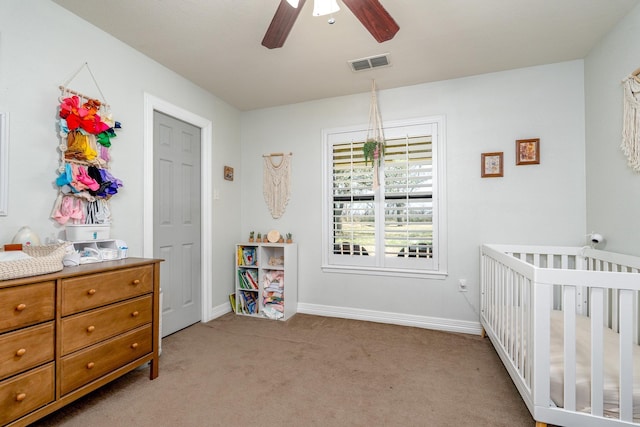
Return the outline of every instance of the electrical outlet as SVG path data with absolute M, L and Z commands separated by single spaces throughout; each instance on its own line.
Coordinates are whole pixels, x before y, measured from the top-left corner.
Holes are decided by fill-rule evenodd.
M 461 292 L 466 292 L 468 291 L 467 284 L 467 280 L 465 279 L 459 279 L 459 284 L 458 291 Z

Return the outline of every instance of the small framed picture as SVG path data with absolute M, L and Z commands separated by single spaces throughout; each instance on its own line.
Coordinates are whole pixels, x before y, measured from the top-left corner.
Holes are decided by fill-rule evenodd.
M 516 140 L 516 165 L 523 165 L 540 164 L 540 155 L 539 138 L 534 139 Z
M 481 177 L 485 178 L 494 177 L 503 177 L 503 152 L 493 152 L 489 153 L 481 153 Z
M 234 170 L 233 168 L 228 166 L 224 166 L 224 179 L 229 181 L 233 181 L 234 177 Z

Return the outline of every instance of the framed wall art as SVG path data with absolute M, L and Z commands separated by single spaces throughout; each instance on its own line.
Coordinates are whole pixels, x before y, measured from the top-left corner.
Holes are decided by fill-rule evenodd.
M 516 141 L 516 165 L 523 165 L 540 164 L 540 148 L 539 144 L 540 142 L 539 137 L 535 139 L 525 139 Z
M 233 168 L 228 166 L 224 166 L 224 179 L 229 181 L 233 181 L 234 179 L 234 170 Z
M 503 177 L 503 152 L 493 152 L 489 153 L 481 153 L 481 177 L 485 178 L 496 177 Z

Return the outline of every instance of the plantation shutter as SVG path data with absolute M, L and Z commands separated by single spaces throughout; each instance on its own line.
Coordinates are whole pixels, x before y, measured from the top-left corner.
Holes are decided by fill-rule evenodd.
M 407 136 L 395 139 L 387 139 L 386 144 L 384 162 L 384 244 L 386 257 L 432 258 L 433 248 L 433 167 L 432 136 Z
M 332 157 L 333 161 L 332 170 L 333 182 L 332 189 L 333 211 L 333 255 L 368 256 L 374 256 L 376 251 L 375 244 L 375 218 L 376 210 L 373 189 L 373 175 L 371 163 L 365 164 L 362 148 L 364 141 L 348 142 L 334 144 Z M 370 260 L 363 260 L 363 264 L 371 264 Z

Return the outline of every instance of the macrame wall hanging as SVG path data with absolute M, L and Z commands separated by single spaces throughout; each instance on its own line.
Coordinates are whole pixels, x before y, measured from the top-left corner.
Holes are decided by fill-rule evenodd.
M 635 172 L 640 172 L 640 67 L 629 76 L 622 81 L 624 94 L 623 99 L 623 125 L 621 149 L 628 159 L 628 164 Z
M 264 165 L 263 180 L 263 192 L 266 203 L 274 219 L 280 218 L 283 215 L 291 193 L 290 183 L 291 177 L 291 163 L 292 153 L 272 153 L 263 156 Z
M 379 188 L 379 169 L 380 163 L 384 154 L 385 142 L 382 126 L 382 121 L 379 112 L 376 91 L 375 80 L 372 80 L 371 101 L 369 116 L 369 122 L 366 140 L 363 146 L 363 153 L 366 165 L 370 159 L 373 167 L 373 189 L 376 190 Z
M 123 186 L 122 181 L 114 177 L 109 170 L 111 139 L 116 137 L 115 129 L 121 129 L 120 123 L 113 120 L 109 105 L 87 63 L 84 63 L 60 88 L 58 119 L 60 161 L 59 174 L 55 182 L 59 191 L 50 217 L 60 224 L 110 224 L 111 217 L 108 200 Z M 102 100 L 87 96 L 71 89 L 67 86 L 84 68 L 88 71 L 100 94 Z

